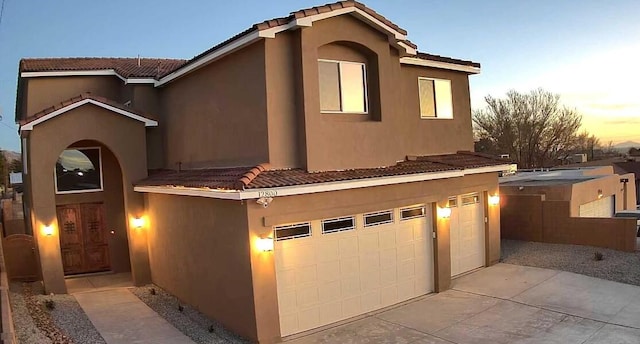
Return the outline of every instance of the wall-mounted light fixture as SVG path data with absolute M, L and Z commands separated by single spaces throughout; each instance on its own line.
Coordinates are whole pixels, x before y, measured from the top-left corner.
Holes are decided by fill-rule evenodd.
M 46 236 L 52 236 L 54 233 L 54 229 L 53 225 L 44 225 L 42 229 L 42 233 Z
M 603 196 L 603 191 L 600 189 L 598 189 L 598 199 L 601 199 Z
M 500 196 L 496 194 L 497 195 L 492 195 L 488 197 L 488 201 L 489 205 L 494 205 L 492 206 L 499 205 L 500 203 Z
M 274 245 L 273 238 L 269 236 L 265 237 L 260 237 L 257 239 L 257 243 L 256 245 L 259 251 L 264 252 L 269 252 L 274 250 Z
M 143 218 L 141 217 L 137 217 L 133 219 L 132 218 L 132 223 L 133 227 L 139 229 L 143 227 L 145 222 Z
M 437 214 L 439 218 L 450 218 L 452 210 L 451 208 L 447 207 L 438 207 L 437 210 Z

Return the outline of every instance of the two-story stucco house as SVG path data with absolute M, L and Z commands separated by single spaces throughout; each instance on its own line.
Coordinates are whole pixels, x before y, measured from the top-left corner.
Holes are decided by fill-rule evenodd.
M 478 63 L 417 52 L 404 30 L 359 2 L 345 1 L 293 12 L 289 16 L 262 22 L 188 60 L 117 58 L 61 58 L 23 59 L 20 63 L 16 118 L 20 125 L 29 225 L 36 239 L 46 291 L 65 293 L 64 276 L 100 271 L 131 271 L 136 285 L 153 282 L 240 335 L 257 342 L 269 342 L 448 288 L 452 277 L 497 262 L 500 255 L 499 210 L 496 200 L 499 172 L 510 167 L 505 161 L 474 154 L 468 78 L 481 70 Z

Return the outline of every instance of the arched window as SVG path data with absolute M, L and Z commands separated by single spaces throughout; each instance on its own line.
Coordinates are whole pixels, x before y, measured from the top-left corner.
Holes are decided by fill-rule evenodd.
M 101 153 L 100 148 L 76 148 L 64 150 L 60 155 L 56 163 L 55 172 L 55 181 L 56 193 L 60 194 L 69 193 L 89 192 L 102 191 L 103 189 L 102 181 L 101 158 Z
M 320 105 L 320 111 L 324 113 L 371 114 L 371 92 L 377 89 L 376 77 L 377 73 L 377 55 L 367 47 L 354 42 L 338 41 L 323 45 L 318 48 L 318 74 Z

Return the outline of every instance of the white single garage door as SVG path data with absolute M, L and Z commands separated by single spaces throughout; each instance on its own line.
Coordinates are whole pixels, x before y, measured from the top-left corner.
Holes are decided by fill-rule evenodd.
M 579 206 L 579 217 L 588 217 L 609 218 L 614 216 L 615 210 L 615 196 L 608 196 L 595 201 L 583 204 Z
M 281 335 L 286 336 L 332 323 L 432 292 L 434 287 L 432 236 L 432 227 L 427 210 L 431 208 L 420 205 L 410 207 L 332 219 L 318 220 L 284 226 L 276 226 L 274 230 L 276 239 L 274 247 Z
M 478 193 L 455 196 L 449 199 L 449 206 L 452 208 L 450 220 L 450 240 L 451 262 L 451 275 L 454 276 L 485 266 L 485 236 L 484 213 L 482 199 Z

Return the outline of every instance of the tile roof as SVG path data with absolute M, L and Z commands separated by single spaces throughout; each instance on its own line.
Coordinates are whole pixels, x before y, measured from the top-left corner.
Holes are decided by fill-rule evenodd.
M 335 10 L 354 7 L 368 14 L 393 29 L 404 35 L 408 32 L 392 22 L 372 9 L 357 1 L 348 0 L 307 8 L 292 12 L 288 16 L 266 20 L 255 24 L 245 30 L 210 48 L 188 60 L 178 59 L 143 58 L 97 58 L 93 57 L 75 58 L 29 58 L 20 60 L 20 72 L 82 71 L 93 70 L 108 70 L 112 69 L 123 78 L 153 78 L 158 80 L 182 68 L 192 64 L 214 51 L 238 39 L 257 31 L 265 30 L 279 26 L 288 24 L 294 20 Z M 424 53 L 417 53 L 414 57 L 427 60 L 479 67 L 480 63 Z M 416 45 L 408 40 L 402 40 L 403 43 L 416 49 Z
M 181 59 L 137 58 L 113 58 L 77 57 L 75 58 L 25 58 L 20 61 L 20 72 L 38 72 L 61 71 L 113 70 L 119 75 L 124 78 L 157 78 L 178 68 L 188 61 Z
M 267 163 L 253 167 L 243 167 L 216 169 L 206 169 L 175 171 L 164 171 L 156 173 L 137 183 L 136 186 L 157 186 L 216 189 L 221 190 L 239 190 L 293 186 L 384 177 L 459 170 L 463 169 L 508 164 L 509 162 L 501 159 L 469 152 L 460 152 L 453 154 L 430 156 L 410 157 L 405 161 L 400 162 L 393 166 L 385 167 L 336 171 L 314 172 L 308 172 L 302 169 L 269 170 Z
M 418 52 L 414 57 L 421 59 L 439 62 L 451 63 L 453 64 L 464 65 L 479 68 L 481 67 L 480 63 L 474 62 L 473 61 L 457 59 L 438 55 L 430 54 L 422 52 Z
M 42 110 L 31 116 L 26 119 L 20 121 L 19 123 L 21 126 L 29 123 L 63 108 L 73 104 L 87 99 L 91 99 L 114 107 L 137 115 L 145 118 L 153 120 L 149 115 L 142 112 L 126 106 L 117 102 L 103 97 L 92 95 L 91 93 L 87 92 L 59 103 L 47 108 Z

